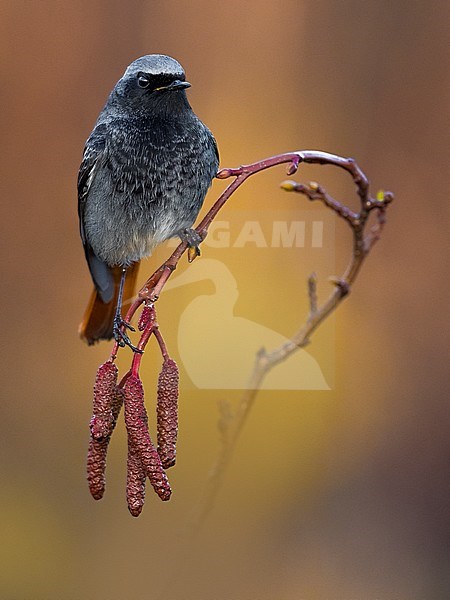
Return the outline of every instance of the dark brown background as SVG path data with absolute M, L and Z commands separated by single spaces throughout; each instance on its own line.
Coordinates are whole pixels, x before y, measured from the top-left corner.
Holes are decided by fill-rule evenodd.
M 448 537 L 448 261 L 448 197 L 445 180 L 449 164 L 444 115 L 448 115 L 448 4 L 438 1 L 307 1 L 191 2 L 3 0 L 0 5 L 1 92 L 2 287 L 1 548 L 0 597 L 7 599 L 145 599 L 427 600 L 445 598 Z M 262 394 L 241 439 L 214 510 L 198 537 L 184 534 L 218 448 L 216 400 L 224 394 L 187 391 L 182 396 L 179 461 L 171 477 L 175 492 L 170 504 L 162 504 L 150 493 L 142 517 L 133 521 L 124 504 L 125 437 L 122 426 L 111 447 L 106 498 L 97 504 L 88 495 L 84 472 L 92 382 L 96 367 L 107 356 L 108 346 L 87 349 L 77 340 L 76 329 L 90 286 L 77 231 L 75 180 L 83 144 L 111 87 L 134 57 L 153 52 L 169 53 L 183 62 L 193 86 L 189 93 L 193 106 L 218 137 L 222 166 L 233 166 L 286 150 L 313 147 L 356 157 L 376 186 L 397 192 L 383 239 L 370 258 L 353 293 L 337 315 L 335 382 L 333 392 Z M 270 207 L 282 170 L 243 189 L 239 207 Z M 337 228 L 339 257 L 349 248 L 345 230 Z M 319 334 L 310 350 L 326 343 L 326 336 Z

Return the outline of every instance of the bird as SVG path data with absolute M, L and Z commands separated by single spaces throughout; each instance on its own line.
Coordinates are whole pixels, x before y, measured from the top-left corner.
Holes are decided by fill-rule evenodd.
M 180 63 L 172 57 L 160 54 L 150 54 L 136 59 L 128 66 L 110 94 L 85 145 L 77 183 L 80 233 L 86 259 L 94 285 L 94 290 L 79 328 L 79 336 L 90 345 L 100 340 L 114 337 L 121 346 L 128 346 L 136 351 L 127 334 L 127 329 L 134 330 L 121 316 L 121 303 L 132 298 L 140 261 L 151 254 L 154 248 L 166 239 L 178 236 L 194 248 L 201 240 L 192 227 L 219 166 L 219 154 L 214 136 L 192 110 L 185 91 L 191 86 Z

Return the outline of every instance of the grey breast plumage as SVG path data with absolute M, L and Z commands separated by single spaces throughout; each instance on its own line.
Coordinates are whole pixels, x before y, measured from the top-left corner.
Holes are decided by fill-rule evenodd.
M 139 59 L 130 65 L 113 90 L 87 142 L 78 180 L 79 198 L 80 228 L 87 259 L 94 282 L 102 296 L 108 297 L 111 280 L 108 267 L 119 265 L 126 266 L 150 254 L 153 248 L 162 241 L 193 225 L 218 166 L 218 155 L 215 140 L 208 128 L 196 117 L 189 104 L 184 88 L 188 86 L 181 66 L 173 59 L 160 55 L 151 55 Z M 141 88 L 141 79 L 148 84 L 148 90 Z

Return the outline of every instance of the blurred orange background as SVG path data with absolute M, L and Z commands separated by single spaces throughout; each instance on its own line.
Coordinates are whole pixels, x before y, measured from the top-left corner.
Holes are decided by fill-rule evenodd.
M 448 203 L 444 178 L 449 169 L 444 120 L 449 105 L 448 4 L 437 1 L 305 1 L 193 2 L 3 0 L 0 7 L 2 162 L 2 440 L 0 510 L 1 527 L 0 594 L 1 599 L 86 599 L 343 600 L 442 599 L 448 586 L 448 316 Z M 396 195 L 383 237 L 367 261 L 351 295 L 336 313 L 334 384 L 330 392 L 262 392 L 239 441 L 215 505 L 200 533 L 190 534 L 190 520 L 200 500 L 219 447 L 217 400 L 237 394 L 182 388 L 178 461 L 170 476 L 174 492 L 171 502 L 162 504 L 150 490 L 140 519 L 130 517 L 124 499 L 126 438 L 121 423 L 110 446 L 106 495 L 100 503 L 91 500 L 84 477 L 93 380 L 97 366 L 108 356 L 109 344 L 87 348 L 77 338 L 77 327 L 91 288 L 79 238 L 76 208 L 76 177 L 83 145 L 111 88 L 132 60 L 147 53 L 166 53 L 178 59 L 187 70 L 190 103 L 218 138 L 222 166 L 235 166 L 287 150 L 316 148 L 356 158 L 376 188 L 392 189 Z M 292 199 L 276 189 L 286 175 L 282 168 L 247 183 L 224 210 L 268 211 L 278 202 L 287 210 Z M 287 309 L 293 332 L 302 316 L 282 293 L 270 296 L 271 324 L 276 328 L 278 308 L 282 314 L 285 335 Z M 318 168 L 299 172 L 297 180 L 313 178 L 331 185 L 337 195 L 348 188 L 341 177 Z M 338 272 L 349 251 L 348 230 L 336 225 L 336 262 Z M 170 322 L 170 309 L 187 294 L 181 288 L 161 309 L 160 317 Z M 326 326 L 314 338 L 309 353 L 320 353 L 329 340 Z M 142 275 L 149 274 L 162 254 L 145 263 Z M 153 368 L 149 354 L 147 389 L 152 390 Z M 245 264 L 237 266 L 236 277 L 246 278 Z M 207 204 L 222 187 L 217 181 Z M 262 316 L 265 298 L 255 309 Z

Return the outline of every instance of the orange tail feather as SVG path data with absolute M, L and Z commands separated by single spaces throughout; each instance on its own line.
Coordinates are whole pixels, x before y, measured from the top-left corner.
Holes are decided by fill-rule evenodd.
M 81 339 L 91 345 L 100 340 L 110 340 L 113 336 L 113 323 L 116 306 L 118 298 L 119 285 L 122 271 L 121 267 L 114 267 L 113 272 L 115 288 L 115 292 L 112 300 L 108 303 L 104 303 L 100 298 L 95 287 L 92 293 L 81 323 L 78 330 Z M 124 287 L 122 307 L 126 307 L 130 302 L 134 296 L 137 277 L 140 263 L 134 263 L 128 268 Z

